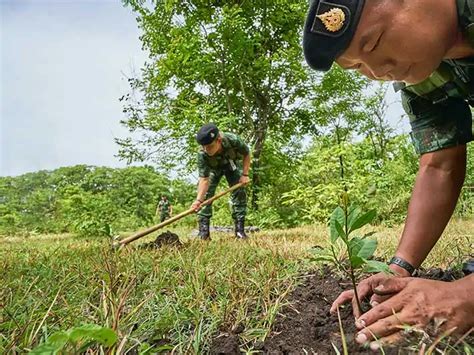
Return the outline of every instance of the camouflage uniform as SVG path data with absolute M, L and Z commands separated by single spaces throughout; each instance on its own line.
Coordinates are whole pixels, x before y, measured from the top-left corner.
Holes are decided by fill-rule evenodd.
M 160 222 L 162 222 L 169 218 L 170 216 L 170 202 L 167 200 L 160 200 L 158 207 L 160 211 Z
M 417 152 L 421 154 L 468 143 L 473 140 L 472 114 L 469 106 L 474 106 L 474 57 L 453 60 L 444 60 L 436 71 L 427 79 L 419 84 L 408 86 L 402 83 L 395 83 L 395 90 L 402 90 L 402 100 L 403 106 L 410 119 L 412 130 L 411 137 Z M 456 0 L 458 11 L 459 25 L 474 48 L 474 0 Z
M 234 134 L 228 133 L 222 133 L 222 152 L 212 156 L 207 155 L 202 149 L 198 154 L 197 159 L 198 163 L 199 177 L 204 178 L 209 177 L 210 183 L 205 199 L 211 198 L 214 194 L 222 176 L 225 176 L 229 186 L 237 184 L 242 174 L 242 161 L 244 156 L 249 154 L 249 148 L 241 138 Z M 232 216 L 234 220 L 245 218 L 247 201 L 245 188 L 239 188 L 232 193 Z M 199 217 L 211 218 L 212 214 L 212 204 L 204 207 L 197 213 Z

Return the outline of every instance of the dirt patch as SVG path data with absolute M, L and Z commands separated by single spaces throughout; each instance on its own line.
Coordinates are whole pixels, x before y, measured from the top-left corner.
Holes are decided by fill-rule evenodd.
M 283 354 L 287 355 L 298 354 L 335 354 L 334 345 L 342 352 L 342 341 L 337 316 L 330 315 L 329 310 L 333 301 L 342 291 L 351 287 L 347 280 L 332 276 L 327 270 L 320 273 L 308 274 L 304 283 L 295 289 L 289 300 L 291 306 L 282 309 L 273 326 L 271 333 L 264 343 L 253 344 L 252 348 L 262 354 Z M 347 306 L 341 310 L 341 317 L 348 348 L 349 354 L 366 354 L 372 352 L 355 343 L 354 338 L 356 330 L 351 306 Z M 223 336 L 217 337 L 212 345 L 211 352 L 215 354 L 239 354 L 239 338 L 238 334 L 230 332 Z M 420 276 L 432 279 L 450 281 L 461 278 L 463 274 L 457 271 L 444 271 L 439 268 L 420 272 Z M 384 349 L 386 354 L 408 354 L 406 347 Z
M 270 336 L 265 342 L 262 351 L 269 354 L 297 354 L 306 353 L 330 354 L 334 353 L 333 344 L 342 350 L 342 345 L 338 319 L 330 314 L 329 310 L 334 298 L 345 289 L 341 286 L 344 281 L 327 274 L 329 273 L 308 275 L 306 282 L 295 290 L 290 299 L 292 306 L 285 308 L 277 319 Z M 356 331 L 351 306 L 346 306 L 341 311 L 341 318 L 350 354 L 364 354 L 368 351 L 362 348 L 353 341 Z
M 140 248 L 149 249 L 155 249 L 160 248 L 164 246 L 182 246 L 182 244 L 179 239 L 178 235 L 175 234 L 169 231 L 166 231 L 166 232 L 159 235 L 157 237 L 154 241 L 147 243 L 143 244 Z
M 239 345 L 239 336 L 236 334 L 222 334 L 213 340 L 212 347 L 210 353 L 213 355 L 240 354 Z

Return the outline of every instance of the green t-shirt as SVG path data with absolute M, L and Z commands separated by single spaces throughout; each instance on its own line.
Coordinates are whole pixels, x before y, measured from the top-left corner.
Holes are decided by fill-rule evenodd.
M 197 157 L 199 176 L 202 177 L 209 177 L 212 170 L 227 170 L 225 169 L 235 170 L 237 164 L 240 166 L 244 156 L 248 155 L 250 151 L 246 143 L 237 135 L 230 133 L 220 133 L 223 135 L 222 142 L 223 151 L 211 157 L 203 150 L 200 150 Z
M 469 105 L 474 106 L 474 57 L 443 61 L 438 69 L 424 82 L 410 86 L 394 84 L 402 89 L 402 104 L 409 118 L 412 129 L 411 136 L 417 152 L 421 154 L 468 143 L 473 140 L 472 114 Z M 457 0 L 459 24 L 474 48 L 474 0 Z

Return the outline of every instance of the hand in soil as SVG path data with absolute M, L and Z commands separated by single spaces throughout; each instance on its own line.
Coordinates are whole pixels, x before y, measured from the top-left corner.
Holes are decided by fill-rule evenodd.
M 424 329 L 430 326 L 435 325 L 434 332 L 446 331 L 455 334 L 463 335 L 474 326 L 474 296 L 474 275 L 452 282 L 445 282 L 414 278 L 392 278 L 380 284 L 374 291 L 380 295 L 392 295 L 388 300 L 374 307 L 359 318 L 356 322 L 357 329 L 363 329 L 356 335 L 356 342 L 363 344 L 369 342 L 372 350 L 376 350 L 381 346 L 394 343 L 403 337 L 401 326 L 410 326 Z
M 379 273 L 363 280 L 358 284 L 357 288 L 357 292 L 361 303 L 366 297 L 372 296 L 371 300 L 370 302 L 372 306 L 376 305 L 391 296 L 388 295 L 380 296 L 374 294 L 374 289 L 389 279 L 394 276 L 384 273 Z M 356 319 L 360 317 L 361 315 L 358 309 L 357 302 L 355 298 L 354 290 L 348 290 L 341 293 L 338 297 L 333 303 L 330 310 L 331 314 L 336 314 L 337 308 L 351 301 L 352 301 L 353 314 Z

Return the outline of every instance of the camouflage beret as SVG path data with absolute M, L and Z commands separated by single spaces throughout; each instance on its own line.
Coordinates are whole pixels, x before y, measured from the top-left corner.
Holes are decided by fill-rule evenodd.
M 196 136 L 196 138 L 197 142 L 201 145 L 207 145 L 211 143 L 218 137 L 219 131 L 218 127 L 213 123 L 208 123 L 201 127 Z
M 310 67 L 316 70 L 323 71 L 328 71 L 331 67 L 334 60 L 348 48 L 353 37 L 360 19 L 364 6 L 365 0 L 333 0 L 329 2 L 321 0 L 312 0 L 308 13 L 304 29 L 303 44 L 305 58 Z

